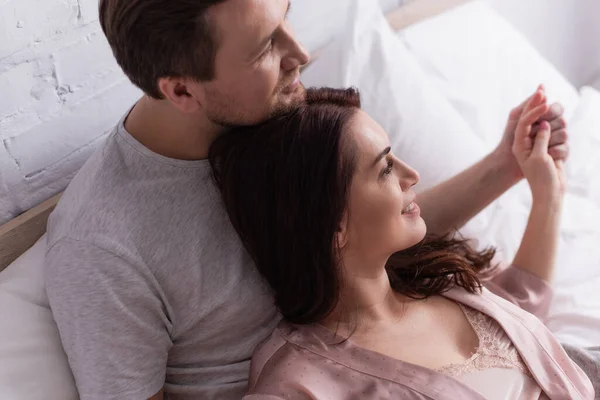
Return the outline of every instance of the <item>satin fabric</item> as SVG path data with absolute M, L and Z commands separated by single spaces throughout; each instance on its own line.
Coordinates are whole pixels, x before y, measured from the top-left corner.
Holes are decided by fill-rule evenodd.
M 401 399 L 414 400 L 429 399 L 450 400 L 461 399 L 486 400 L 483 396 L 458 380 L 436 371 L 402 361 L 362 348 L 343 338 L 337 336 L 319 324 L 307 325 L 297 325 L 282 321 L 269 339 L 256 349 L 252 361 L 249 390 L 244 400 L 273 399 L 321 399 L 326 400 L 348 399 Z M 471 294 L 459 288 L 452 289 L 444 294 L 447 298 L 466 305 L 491 317 L 500 324 L 518 351 L 535 380 L 549 398 L 553 400 L 594 400 L 594 391 L 590 380 L 578 366 L 572 362 L 556 339 L 540 320 L 547 314 L 553 291 L 546 282 L 527 272 L 515 267 L 509 267 L 486 282 L 481 294 Z

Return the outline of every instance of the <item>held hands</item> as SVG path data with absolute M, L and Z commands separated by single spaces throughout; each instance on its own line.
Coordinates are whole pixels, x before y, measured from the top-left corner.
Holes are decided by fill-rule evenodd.
M 515 133 L 520 119 L 524 109 L 535 94 L 534 94 L 512 110 L 509 116 L 503 137 L 500 143 L 494 152 L 506 173 L 517 181 L 524 177 L 523 173 L 514 155 L 512 149 L 515 139 Z M 566 123 L 563 117 L 564 109 L 558 102 L 551 105 L 546 113 L 534 124 L 531 132 L 532 136 L 536 134 L 539 128 L 540 121 L 546 121 L 550 124 L 551 134 L 549 143 L 548 154 L 555 160 L 566 160 L 569 154 L 569 148 L 567 142 L 567 136 Z M 540 85 L 536 93 L 541 90 L 543 92 L 544 88 Z
M 530 185 L 534 202 L 555 203 L 560 203 L 565 191 L 566 181 L 564 170 L 564 157 L 554 157 L 548 152 L 551 144 L 551 126 L 549 122 L 544 120 L 538 123 L 541 118 L 548 113 L 549 108 L 544 90 L 541 86 L 524 106 L 516 126 L 512 151 L 521 170 Z

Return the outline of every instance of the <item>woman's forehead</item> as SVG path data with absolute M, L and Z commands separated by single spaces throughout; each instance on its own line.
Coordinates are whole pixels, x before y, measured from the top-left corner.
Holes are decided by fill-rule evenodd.
M 359 110 L 351 121 L 350 124 L 350 133 L 356 144 L 360 154 L 366 157 L 366 159 L 362 161 L 368 161 L 370 155 L 373 159 L 390 145 L 389 138 L 387 134 L 379 124 L 371 118 L 368 114 L 361 110 Z

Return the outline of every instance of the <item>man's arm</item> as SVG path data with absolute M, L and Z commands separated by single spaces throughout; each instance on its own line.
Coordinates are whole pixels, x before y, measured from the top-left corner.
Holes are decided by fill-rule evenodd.
M 430 233 L 442 235 L 460 228 L 524 177 L 512 152 L 517 125 L 524 109 L 531 97 L 511 111 L 504 134 L 500 143 L 494 151 L 478 163 L 452 178 L 418 195 L 418 202 Z M 568 156 L 566 125 L 563 115 L 564 110 L 560 104 L 556 103 L 551 106 L 548 111 L 541 119 L 550 122 L 551 134 L 548 151 L 554 160 L 565 160 Z M 532 131 L 532 135 L 537 134 L 537 124 Z M 543 91 L 543 86 L 537 89 Z
M 454 177 L 431 188 L 419 194 L 417 200 L 430 233 L 441 235 L 460 228 L 481 211 L 519 181 L 521 177 L 517 175 L 509 168 L 503 164 L 503 159 L 495 151 L 477 163 Z
M 145 267 L 105 249 L 76 239 L 63 238 L 49 250 L 46 259 L 46 286 L 50 306 L 82 400 L 138 398 L 145 399 L 159 395 L 165 381 L 168 352 L 172 345 L 169 333 L 169 320 L 155 280 Z

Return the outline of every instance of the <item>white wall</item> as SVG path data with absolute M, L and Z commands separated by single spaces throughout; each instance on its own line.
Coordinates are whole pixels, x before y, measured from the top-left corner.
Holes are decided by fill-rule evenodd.
M 593 81 L 600 69 L 600 1 L 595 0 L 485 0 L 523 32 L 545 57 L 549 59 L 576 87 L 580 87 Z
M 69 179 L 89 154 L 99 139 L 139 94 L 127 81 L 115 63 L 97 22 L 97 0 L 0 0 L 0 222 L 36 204 L 64 188 Z

